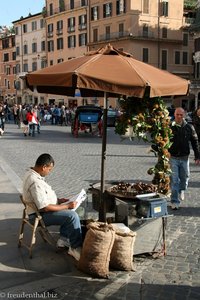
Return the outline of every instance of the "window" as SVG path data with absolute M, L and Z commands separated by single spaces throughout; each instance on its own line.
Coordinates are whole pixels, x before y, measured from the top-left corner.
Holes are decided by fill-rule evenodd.
M 53 23 L 49 23 L 51 24 L 48 24 L 47 29 L 47 35 L 48 37 L 52 37 L 53 35 L 53 30 L 54 30 L 53 26 L 54 28 Z
M 16 66 L 14 66 L 13 69 L 13 74 L 16 74 Z
M 59 11 L 61 12 L 65 11 L 65 4 L 64 0 L 59 0 Z
M 116 15 L 118 15 L 122 14 L 126 12 L 126 0 L 119 0 L 117 1 L 116 2 Z
M 195 48 L 195 52 L 200 51 L 200 38 L 196 38 L 194 41 Z
M 45 41 L 41 41 L 41 51 L 45 51 L 46 47 L 45 46 Z
M 34 61 L 32 63 L 32 71 L 36 71 L 37 69 L 37 63 L 38 62 Z
M 72 18 L 68 18 L 68 32 L 74 32 L 75 30 L 75 17 L 70 17 Z
M 147 48 L 143 48 L 143 56 L 142 61 L 146 63 L 148 63 L 149 59 L 149 49 Z
M 57 35 L 59 35 L 63 33 L 63 20 L 61 20 L 57 22 Z
M 41 29 L 44 28 L 44 19 L 40 19 L 40 27 Z
M 180 64 L 180 51 L 175 51 L 175 64 Z
M 20 68 L 20 64 L 16 64 L 16 74 L 19 74 L 21 69 Z
M 33 42 L 35 43 L 32 43 L 32 53 L 36 53 L 37 51 L 37 43 Z
M 94 19 L 94 21 L 99 19 L 99 7 L 97 6 L 93 7 L 91 9 L 91 20 L 93 21 Z
M 47 65 L 46 59 L 42 59 L 41 62 L 41 69 L 45 68 Z
M 15 45 L 15 37 L 12 37 L 11 40 L 11 44 L 13 48 Z
M 81 33 L 83 34 L 79 34 L 79 46 L 86 46 L 87 42 L 87 34 L 85 33 Z
M 81 0 L 81 5 L 82 7 L 87 5 L 87 0 Z
M 19 35 L 19 28 L 17 27 L 15 27 L 15 35 Z
M 27 24 L 23 24 L 23 33 L 26 33 L 27 31 Z
M 119 25 L 119 37 L 123 37 L 124 33 L 124 25 L 125 24 L 121 23 Z
M 143 37 L 148 37 L 148 25 L 144 24 L 143 27 Z
M 54 50 L 54 42 L 55 41 L 51 40 L 49 41 L 48 42 L 48 52 L 53 52 Z
M 93 42 L 97 42 L 98 40 L 98 29 L 94 29 L 93 32 Z
M 24 54 L 28 54 L 28 45 L 26 43 L 24 46 Z
M 9 53 L 4 53 L 4 60 L 2 61 L 6 62 L 9 61 Z
M 188 63 L 188 52 L 185 52 L 184 50 L 182 57 L 182 63 L 185 65 L 189 64 Z
M 7 81 L 7 89 L 10 89 L 10 81 Z
M 12 60 L 16 60 L 16 52 L 12 52 Z
M 57 30 L 62 29 L 63 29 L 63 20 L 61 20 L 57 22 Z
M 165 27 L 163 28 L 162 29 L 162 38 L 167 38 L 167 28 Z
M 74 9 L 74 0 L 70 0 L 70 9 Z
M 188 33 L 183 33 L 183 46 L 188 46 Z
M 28 72 L 28 63 L 24 63 L 23 68 L 23 72 Z
M 16 56 L 19 56 L 20 54 L 20 47 L 18 45 L 16 48 Z
M 113 16 L 112 15 L 112 3 L 107 3 L 103 5 L 103 16 L 104 18 L 109 17 Z
M 168 1 L 163 1 L 162 4 L 162 10 L 161 15 L 167 17 L 168 15 Z
M 110 38 L 110 26 L 106 26 L 105 31 L 105 36 L 106 40 L 109 40 Z
M 2 48 L 4 49 L 9 48 L 9 39 L 3 39 L 2 42 Z
M 11 72 L 10 67 L 11 66 L 6 66 L 6 75 L 10 75 Z
M 143 13 L 145 14 L 149 14 L 149 0 L 143 0 Z
M 32 24 L 32 31 L 37 30 L 37 21 L 33 21 Z
M 57 50 L 63 49 L 63 38 L 58 38 L 57 41 Z
M 87 28 L 87 15 L 83 15 L 79 16 L 79 30 L 82 30 Z
M 68 36 L 68 48 L 72 48 L 76 47 L 76 36 L 74 35 L 70 36 Z
M 65 59 L 61 58 L 57 60 L 57 63 L 60 63 L 64 61 L 64 60 Z
M 50 65 L 53 65 L 53 60 L 50 60 Z
M 49 13 L 51 17 L 53 14 L 53 4 L 52 2 L 49 6 Z
M 54 32 L 53 31 L 53 23 L 49 24 L 48 25 L 48 30 L 47 28 L 48 33 Z
M 162 61 L 161 62 L 161 67 L 163 70 L 167 70 L 167 50 L 162 50 L 161 57 Z

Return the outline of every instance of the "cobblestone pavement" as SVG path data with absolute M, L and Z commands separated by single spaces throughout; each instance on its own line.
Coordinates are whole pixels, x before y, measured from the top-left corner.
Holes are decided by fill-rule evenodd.
M 167 218 L 166 243 L 167 253 L 165 257 L 152 258 L 152 256 L 142 255 L 134 257 L 136 272 L 110 272 L 110 278 L 106 280 L 92 278 L 78 271 L 72 262 L 68 258 L 68 267 L 61 270 L 52 270 L 48 265 L 45 271 L 39 268 L 36 272 L 34 268 L 34 257 L 33 263 L 25 264 L 26 272 L 34 272 L 35 277 L 31 277 L 31 287 L 27 277 L 24 283 L 5 283 L 0 298 L 12 298 L 15 292 L 27 293 L 34 292 L 46 293 L 43 297 L 58 299 L 123 299 L 132 300 L 170 299 L 191 300 L 200 299 L 200 200 L 199 191 L 200 183 L 199 166 L 194 165 L 192 152 L 191 159 L 191 178 L 185 200 L 181 204 L 181 210 L 173 212 L 168 208 L 169 213 L 174 215 Z M 20 129 L 12 124 L 7 124 L 5 136 L 0 139 L 0 166 L 5 173 L 9 174 L 9 178 L 18 190 L 26 168 L 33 165 L 36 159 L 41 153 L 48 152 L 55 158 L 55 166 L 54 170 L 47 179 L 59 196 L 64 196 L 79 192 L 81 188 L 87 189 L 92 183 L 100 181 L 101 154 L 101 138 L 89 134 L 81 133 L 78 138 L 73 138 L 70 132 L 70 127 L 66 127 L 46 125 L 42 126 L 41 134 L 34 137 L 24 137 Z M 106 169 L 104 178 L 109 181 L 126 181 L 151 180 L 151 176 L 147 175 L 147 169 L 154 164 L 156 158 L 148 152 L 149 145 L 139 142 L 126 140 L 122 142 L 119 136 L 115 135 L 113 128 L 108 128 Z M 32 295 L 32 299 L 40 299 L 40 294 Z M 27 298 L 27 294 L 21 294 L 21 299 Z M 50 261 L 56 260 L 51 254 Z M 41 261 L 44 253 L 40 252 Z

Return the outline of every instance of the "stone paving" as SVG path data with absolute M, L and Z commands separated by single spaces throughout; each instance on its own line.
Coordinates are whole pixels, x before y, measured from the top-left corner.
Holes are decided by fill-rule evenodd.
M 200 299 L 200 228 L 199 181 L 200 177 L 199 173 L 200 167 L 193 164 L 193 152 L 191 158 L 191 178 L 185 200 L 181 204 L 181 209 L 175 212 L 168 209 L 169 214 L 174 214 L 167 218 L 166 238 L 167 242 L 167 255 L 156 259 L 146 255 L 134 257 L 136 272 L 110 272 L 110 278 L 106 280 L 92 278 L 78 271 L 73 261 L 69 259 L 67 255 L 63 257 L 57 255 L 45 245 L 40 246 L 35 249 L 35 257 L 31 262 L 26 258 L 27 252 L 20 251 L 19 258 L 23 260 L 23 267 L 26 273 L 33 272 L 34 276 L 29 274 L 28 278 L 23 277 L 14 283 L 10 278 L 0 289 L 0 298 L 9 299 L 14 297 L 14 293 L 18 293 L 18 298 L 25 299 L 29 293 L 44 293 L 43 298 L 63 299 L 123 299 L 132 300 L 170 299 L 191 300 Z M 59 196 L 64 196 L 79 192 L 81 188 L 87 189 L 92 183 L 100 181 L 101 151 L 101 138 L 82 133 L 77 138 L 73 138 L 70 132 L 70 127 L 46 125 L 42 127 L 41 134 L 34 137 L 24 137 L 21 131 L 13 124 L 7 124 L 5 136 L 0 139 L 0 175 L 7 177 L 6 186 L 11 185 L 16 189 L 14 193 L 18 193 L 23 175 L 27 167 L 32 166 L 39 155 L 45 152 L 52 154 L 56 162 L 54 170 L 47 179 Z M 147 169 L 154 164 L 156 158 L 148 152 L 149 145 L 141 142 L 126 140 L 122 142 L 119 136 L 115 135 L 113 128 L 108 128 L 107 153 L 105 179 L 109 181 L 126 181 L 151 180 L 151 176 L 147 175 Z M 20 220 L 20 204 L 15 203 L 15 220 L 8 217 L 11 224 L 16 227 L 16 219 Z M 9 189 L 2 193 L 3 184 L 0 191 L 0 203 L 2 203 L 2 196 L 9 195 Z M 28 299 L 40 299 L 43 295 L 33 294 Z M 5 213 L 1 218 L 1 225 L 8 214 Z M 55 267 L 56 262 L 62 266 L 62 270 Z M 63 265 L 63 259 L 67 261 L 67 269 Z M 4 264 L 4 272 L 9 272 Z M 6 258 L 6 247 L 3 254 Z M 49 264 L 53 263 L 52 270 Z

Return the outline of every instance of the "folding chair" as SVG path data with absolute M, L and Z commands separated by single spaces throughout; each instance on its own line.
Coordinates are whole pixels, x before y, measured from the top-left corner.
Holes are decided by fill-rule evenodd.
M 38 230 L 43 240 L 54 246 L 56 246 L 56 242 L 55 240 L 49 232 L 46 226 L 45 225 L 41 215 L 39 211 L 34 203 L 26 202 L 23 197 L 24 196 L 20 195 L 20 199 L 24 206 L 21 224 L 20 229 L 18 244 L 18 247 L 25 246 L 29 251 L 29 257 L 32 258 L 32 249 L 34 245 L 36 242 L 36 234 Z M 24 233 L 25 225 L 30 228 L 32 232 L 31 237 L 31 241 L 29 242 L 24 240 Z M 34 221 L 32 224 L 29 220 L 29 217 L 27 211 L 27 207 L 31 207 L 34 211 L 36 216 Z

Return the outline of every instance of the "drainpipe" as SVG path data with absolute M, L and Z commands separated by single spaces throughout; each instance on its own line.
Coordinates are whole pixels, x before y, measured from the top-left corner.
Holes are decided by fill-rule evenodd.
M 87 13 L 87 21 L 88 31 L 87 29 L 88 34 L 87 47 L 87 51 L 91 50 L 89 49 L 89 45 L 91 41 L 91 33 L 90 24 L 91 23 L 90 20 L 91 15 L 90 17 L 91 5 L 90 0 L 88 0 L 88 4 L 87 8 L 88 6 Z
M 158 58 L 157 65 L 159 69 L 160 67 L 160 8 L 161 2 L 162 1 L 158 0 L 158 22 L 157 27 L 158 25 L 157 31 L 157 35 L 158 39 L 157 46 Z

